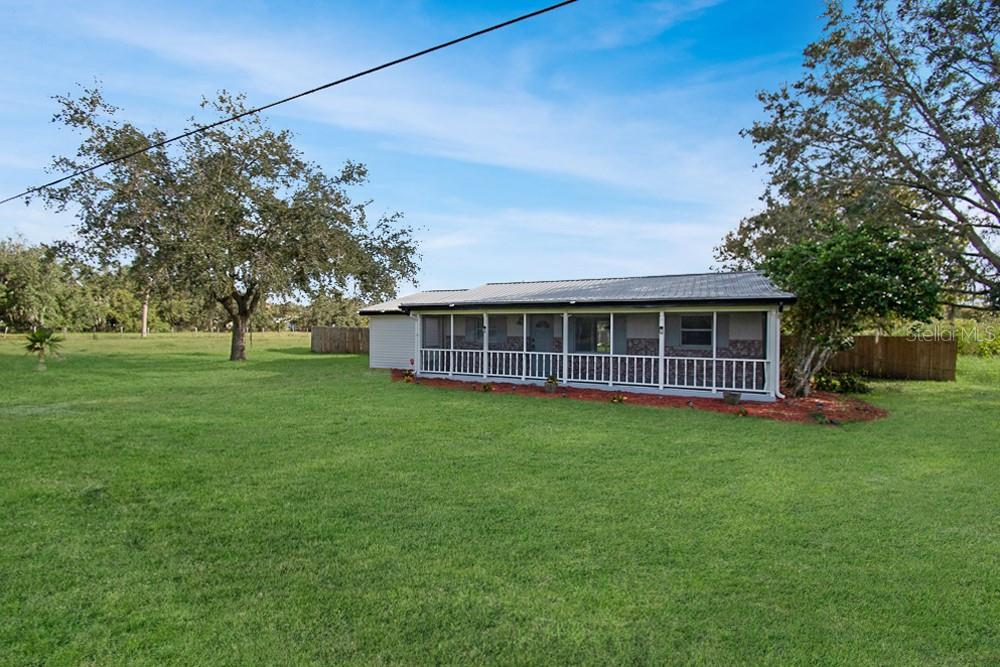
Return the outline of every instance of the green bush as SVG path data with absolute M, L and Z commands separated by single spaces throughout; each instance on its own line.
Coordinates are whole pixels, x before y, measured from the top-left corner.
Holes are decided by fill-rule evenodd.
M 1000 357 L 1000 335 L 994 335 L 993 337 L 985 339 L 979 343 L 977 353 L 979 357 L 987 358 Z
M 827 370 L 823 370 L 814 377 L 813 386 L 815 390 L 839 393 L 869 393 L 871 389 L 863 374 L 855 371 L 845 372 L 835 372 Z

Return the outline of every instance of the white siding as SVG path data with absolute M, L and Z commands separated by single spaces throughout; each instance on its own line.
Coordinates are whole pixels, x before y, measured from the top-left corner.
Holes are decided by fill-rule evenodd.
M 375 315 L 369 317 L 370 341 L 370 368 L 393 368 L 406 369 L 411 368 L 410 359 L 414 356 L 415 333 L 414 320 L 404 315 Z

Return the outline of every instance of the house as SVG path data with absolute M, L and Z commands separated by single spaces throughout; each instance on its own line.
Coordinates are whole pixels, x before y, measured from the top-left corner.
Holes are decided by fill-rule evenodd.
M 794 301 L 794 295 L 779 289 L 758 271 L 677 275 L 485 284 L 471 289 L 420 292 L 361 310 L 370 320 L 370 365 L 374 368 L 412 369 L 418 376 L 441 376 L 458 379 L 540 383 L 551 377 L 563 385 L 696 396 L 719 395 L 724 391 L 737 391 L 747 399 L 772 400 L 779 395 L 780 318 L 784 306 Z

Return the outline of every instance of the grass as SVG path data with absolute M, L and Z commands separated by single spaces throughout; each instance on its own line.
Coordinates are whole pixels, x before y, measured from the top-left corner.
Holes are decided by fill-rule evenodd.
M 881 383 L 870 400 L 892 412 L 887 420 L 836 428 L 774 422 L 693 411 L 461 392 L 390 382 L 385 372 L 369 371 L 364 357 L 310 355 L 302 335 L 256 336 L 247 364 L 225 362 L 228 341 L 221 336 L 69 337 L 63 356 L 40 374 L 12 336 L 0 348 L 0 665 L 161 665 L 505 663 L 993 664 L 1000 663 L 1000 362 L 961 358 L 958 383 Z

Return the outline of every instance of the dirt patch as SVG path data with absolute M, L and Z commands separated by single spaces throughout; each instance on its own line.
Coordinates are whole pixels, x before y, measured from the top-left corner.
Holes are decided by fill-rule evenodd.
M 616 390 L 585 389 L 559 386 L 554 394 L 547 393 L 542 385 L 489 382 L 492 387 L 492 393 L 506 393 L 553 399 L 571 399 L 611 403 L 613 397 L 625 397 L 621 402 L 653 407 L 664 407 L 706 410 L 742 416 L 749 416 L 782 421 L 834 425 L 842 423 L 868 421 L 888 416 L 886 411 L 855 398 L 824 392 L 814 392 L 809 398 L 787 398 L 768 403 L 755 401 L 744 401 L 737 405 L 728 405 L 720 398 L 712 398 L 668 396 Z M 415 379 L 420 385 L 467 391 L 481 391 L 484 383 L 434 378 L 423 377 Z M 405 371 L 393 370 L 392 375 L 394 381 L 405 380 Z

